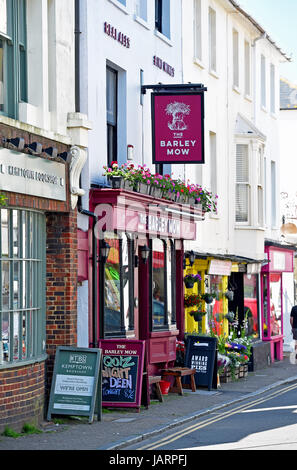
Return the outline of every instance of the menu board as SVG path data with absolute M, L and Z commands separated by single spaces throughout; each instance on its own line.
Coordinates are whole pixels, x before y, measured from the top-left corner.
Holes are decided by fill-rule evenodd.
M 48 411 L 48 420 L 50 420 L 52 414 L 63 415 L 68 415 L 89 416 L 89 422 L 93 422 L 93 416 L 96 408 L 98 416 L 98 420 L 101 420 L 101 350 L 97 349 L 66 347 L 58 347 L 56 353 L 54 371 L 52 382 L 49 406 Z
M 144 341 L 113 339 L 111 340 L 100 340 L 99 345 L 102 350 L 102 406 L 115 407 L 134 407 L 139 408 L 141 404 L 141 399 L 142 383 L 144 360 Z
M 195 382 L 197 387 L 207 386 L 209 391 L 211 388 L 217 388 L 217 339 L 212 337 L 194 336 L 187 336 L 186 355 L 186 366 L 192 369 L 196 369 L 195 378 Z

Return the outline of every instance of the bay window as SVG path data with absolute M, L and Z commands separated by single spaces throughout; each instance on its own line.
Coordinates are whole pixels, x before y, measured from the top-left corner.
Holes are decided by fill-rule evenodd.
M 0 284 L 1 288 L 0 303 L 0 364 L 11 363 L 33 359 L 45 353 L 45 224 L 45 218 L 43 214 L 36 212 L 11 209 L 0 209 Z

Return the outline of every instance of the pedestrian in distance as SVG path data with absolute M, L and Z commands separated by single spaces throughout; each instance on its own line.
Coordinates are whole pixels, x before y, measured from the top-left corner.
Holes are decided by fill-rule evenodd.
M 297 305 L 296 305 L 292 307 L 290 317 L 290 322 L 292 330 L 293 338 L 295 341 L 295 353 L 297 357 Z

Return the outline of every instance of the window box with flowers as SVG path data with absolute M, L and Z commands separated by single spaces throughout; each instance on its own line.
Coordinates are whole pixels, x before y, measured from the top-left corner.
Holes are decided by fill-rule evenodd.
M 144 165 L 138 165 L 138 167 L 131 163 L 127 163 L 119 166 L 117 162 L 112 162 L 111 167 L 103 166 L 105 172 L 102 174 L 107 177 L 111 183 L 113 188 L 124 188 L 128 183 L 128 188 L 147 194 L 151 194 L 154 197 L 160 197 L 169 200 L 193 205 L 200 205 L 203 213 L 212 212 L 217 213 L 217 202 L 218 196 L 204 189 L 199 184 L 192 184 L 188 181 L 187 183 L 178 179 L 174 179 L 170 174 L 162 175 L 153 173 Z

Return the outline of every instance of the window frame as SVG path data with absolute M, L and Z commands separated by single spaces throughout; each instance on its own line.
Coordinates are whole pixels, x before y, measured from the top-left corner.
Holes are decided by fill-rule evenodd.
M 209 71 L 214 73 L 217 74 L 217 25 L 216 10 L 215 10 L 210 6 L 209 7 L 208 12 L 208 16 L 209 38 Z
M 28 98 L 27 60 L 27 47 L 26 0 L 11 0 L 6 3 L 7 7 L 7 30 L 6 34 L 0 31 L 0 40 L 3 44 L 3 83 L 4 101 L 3 110 L 0 110 L 0 115 L 4 115 L 18 120 L 19 111 L 18 106 L 20 102 L 27 102 Z M 10 85 L 5 86 L 5 82 Z
M 169 331 L 171 327 L 176 327 L 176 249 L 174 241 L 170 239 L 166 239 L 158 238 L 158 240 L 162 241 L 164 250 L 164 323 L 161 325 L 154 326 L 153 321 L 153 250 L 153 242 L 155 238 L 149 240 L 150 255 L 149 258 L 149 306 L 150 328 L 150 332 L 163 331 Z M 171 316 L 169 319 L 168 310 L 168 274 L 167 270 L 168 264 L 168 260 L 167 243 L 169 243 L 171 251 L 171 303 L 172 309 Z
M 110 167 L 112 161 L 118 161 L 118 141 L 117 143 L 118 137 L 118 71 L 108 65 L 106 67 L 106 114 L 107 136 L 107 163 Z M 108 111 L 107 101 L 109 84 L 108 81 L 108 73 L 114 74 L 115 78 L 115 84 L 114 88 L 115 92 L 114 98 L 115 106 L 115 117 L 114 121 L 109 120 Z
M 44 213 L 25 209 L 6 207 L 0 209 L 0 280 L 1 292 L 3 292 L 3 263 L 8 263 L 8 308 L 3 308 L 3 293 L 0 297 L 0 338 L 1 350 L 0 367 L 8 367 L 26 363 L 45 357 L 46 329 L 46 225 Z M 7 210 L 7 242 L 8 252 L 6 257 L 2 252 L 2 238 L 4 234 L 4 229 L 2 225 L 3 210 Z M 8 360 L 4 361 L 4 351 L 3 330 L 4 315 L 7 315 L 7 350 Z M 15 283 L 18 285 L 17 300 L 15 300 Z M 17 338 L 17 354 L 14 349 L 15 338 Z M 17 226 L 14 225 L 14 213 L 17 217 Z M 13 251 L 17 247 L 17 254 Z M 17 331 L 14 327 L 17 322 Z M 13 341 L 8 340 L 13 336 Z
M 119 262 L 120 284 L 120 328 L 112 331 L 107 331 L 105 328 L 105 291 L 106 287 L 105 280 L 106 280 L 105 273 L 105 269 L 106 263 L 100 263 L 100 268 L 99 275 L 104 281 L 104 286 L 102 294 L 101 292 L 100 309 L 100 316 L 102 316 L 102 320 L 104 327 L 104 338 L 117 338 L 130 336 L 135 329 L 134 304 L 134 291 L 135 293 L 134 284 L 135 279 L 134 272 L 134 257 L 135 241 L 133 237 L 130 237 L 126 234 L 121 235 L 116 233 L 112 234 L 105 234 L 104 239 L 108 242 L 111 238 L 119 241 Z M 123 291 L 124 266 L 123 265 L 123 236 L 126 236 L 128 255 L 128 280 L 129 284 L 128 301 L 129 303 L 127 307 L 124 302 Z M 124 317 L 128 310 L 129 310 L 128 320 L 126 328 Z
M 235 183 L 236 190 L 235 193 L 235 221 L 236 225 L 241 226 L 249 226 L 251 223 L 251 177 L 250 146 L 248 143 L 239 141 L 235 143 L 236 151 L 236 159 L 235 166 L 236 164 Z M 240 185 L 244 185 L 247 189 L 247 220 L 245 221 L 237 220 L 237 187 Z M 247 163 L 248 167 L 247 174 L 248 172 L 248 177 L 247 181 L 238 181 L 237 166 L 237 155 L 238 155 L 237 151 L 239 146 L 247 148 Z

